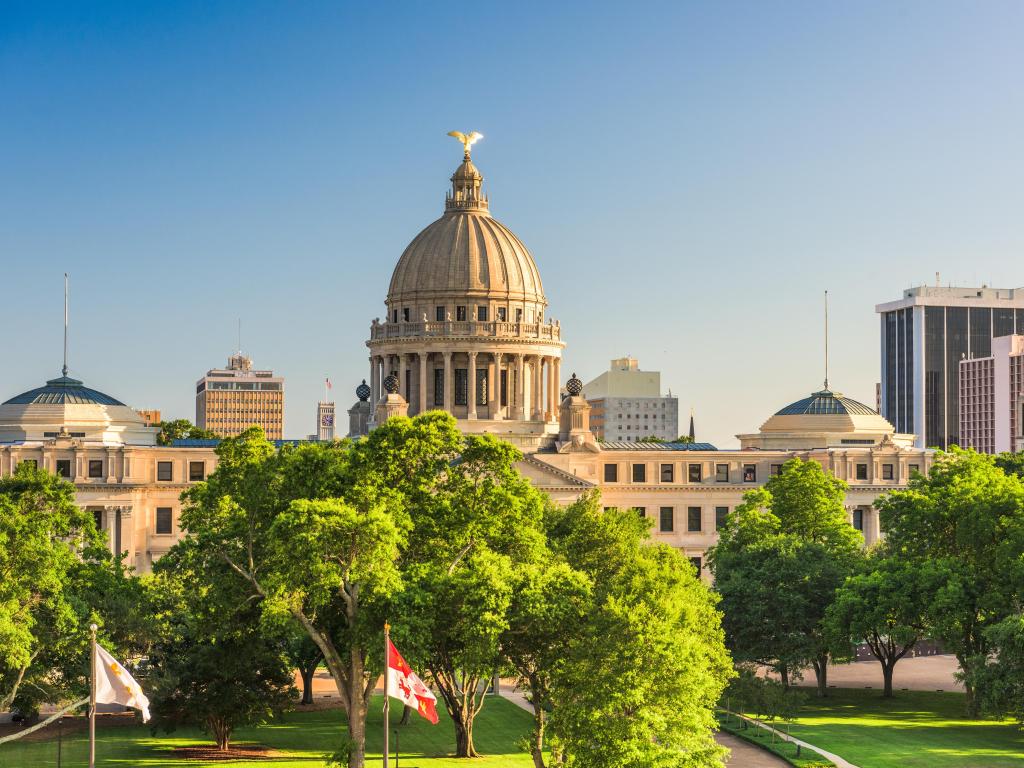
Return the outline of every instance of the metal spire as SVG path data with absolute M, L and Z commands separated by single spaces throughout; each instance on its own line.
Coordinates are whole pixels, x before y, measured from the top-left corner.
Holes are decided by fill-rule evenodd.
M 68 284 L 68 275 L 66 272 L 64 275 L 64 352 L 62 372 L 63 377 L 67 377 L 69 372 L 68 363 L 68 329 L 69 321 L 68 298 L 69 291 Z
M 824 334 L 825 370 L 824 388 L 827 392 L 829 389 L 829 314 L 828 291 L 827 288 L 824 293 L 824 309 L 825 313 Z

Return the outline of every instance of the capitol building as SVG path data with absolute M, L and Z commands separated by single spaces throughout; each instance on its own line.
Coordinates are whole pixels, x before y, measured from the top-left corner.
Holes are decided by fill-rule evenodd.
M 350 411 L 350 436 L 357 438 L 389 418 L 440 409 L 452 414 L 466 433 L 489 433 L 513 443 L 524 453 L 520 471 L 557 502 L 566 503 L 596 488 L 606 507 L 632 508 L 652 521 L 652 539 L 680 549 L 707 578 L 704 559 L 726 517 L 747 491 L 763 483 L 793 457 L 815 461 L 849 485 L 846 501 L 849 523 L 863 532 L 868 545 L 881 537 L 875 499 L 906 484 L 913 472 L 927 472 L 934 452 L 914 447 L 915 435 L 901 434 L 876 411 L 825 386 L 770 413 L 757 431 L 739 436 L 739 449 L 720 450 L 707 443 L 598 442 L 589 428 L 589 407 L 579 378 L 562 374 L 561 359 L 566 345 L 560 323 L 551 319 L 538 265 L 523 241 L 491 215 L 482 175 L 470 158 L 469 142 L 453 175 L 441 217 L 421 231 L 398 258 L 387 291 L 383 316 L 371 321 L 368 342 L 370 370 Z M 179 539 L 180 494 L 215 470 L 217 458 L 212 445 L 181 441 L 165 447 L 156 444 L 157 430 L 115 397 L 92 389 L 65 374 L 0 404 L 0 475 L 9 475 L 21 462 L 32 462 L 75 483 L 79 504 L 93 512 L 113 551 L 125 554 L 126 563 L 143 573 Z

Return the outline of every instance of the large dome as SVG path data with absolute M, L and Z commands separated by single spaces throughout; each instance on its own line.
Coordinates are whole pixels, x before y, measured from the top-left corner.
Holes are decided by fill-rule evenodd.
M 533 258 L 524 244 L 509 229 L 485 212 L 449 211 L 418 234 L 403 253 L 392 275 L 388 295 L 388 304 L 413 304 L 436 297 L 453 296 L 479 297 L 546 304 L 539 272 Z
M 463 162 L 451 176 L 451 191 L 446 195 L 444 215 L 423 229 L 403 252 L 392 275 L 387 298 L 389 310 L 408 310 L 409 320 L 418 321 L 424 312 L 433 320 L 435 306 L 444 305 L 448 309 L 466 299 L 468 304 L 504 306 L 511 320 L 515 306 L 523 309 L 526 316 L 534 316 L 546 307 L 540 275 L 532 255 L 516 235 L 490 215 L 488 198 L 482 191 L 483 177 L 471 161 L 467 150 Z
M 22 405 L 37 404 L 60 405 L 68 404 L 85 405 L 89 404 L 112 405 L 120 406 L 124 404 L 110 396 L 84 386 L 83 382 L 66 376 L 61 377 L 47 381 L 45 386 L 28 391 L 5 401 L 3 405 Z

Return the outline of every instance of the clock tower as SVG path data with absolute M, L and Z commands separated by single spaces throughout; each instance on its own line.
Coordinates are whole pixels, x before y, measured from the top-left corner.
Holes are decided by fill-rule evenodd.
M 335 439 L 335 403 L 331 402 L 319 401 L 317 411 L 317 429 L 316 436 L 319 441 L 330 441 Z

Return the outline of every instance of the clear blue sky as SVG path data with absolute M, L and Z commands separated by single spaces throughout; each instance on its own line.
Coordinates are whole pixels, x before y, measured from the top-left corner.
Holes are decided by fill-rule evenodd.
M 727 447 L 781 406 L 819 387 L 822 377 L 821 296 L 826 287 L 833 297 L 833 387 L 872 405 L 880 367 L 876 305 L 941 272 L 943 282 L 1024 286 L 1024 4 L 1019 2 L 397 3 L 245 2 L 4 3 L 0 8 L 0 281 L 4 320 L 0 343 L 0 401 L 59 373 L 63 271 L 73 282 L 72 374 L 136 407 L 158 407 L 168 416 L 194 417 L 194 381 L 233 352 L 239 315 L 247 353 L 287 377 L 286 435 L 309 434 L 325 374 L 343 410 L 368 368 L 364 343 L 372 317 L 381 315 L 391 270 L 409 239 L 441 213 L 447 178 L 459 161 L 459 148 L 445 131 L 474 129 L 487 135 L 474 151 L 497 216 L 530 246 L 568 343 L 563 371 L 591 378 L 613 357 L 632 353 L 680 397 L 681 422 L 694 405 L 699 437 Z

